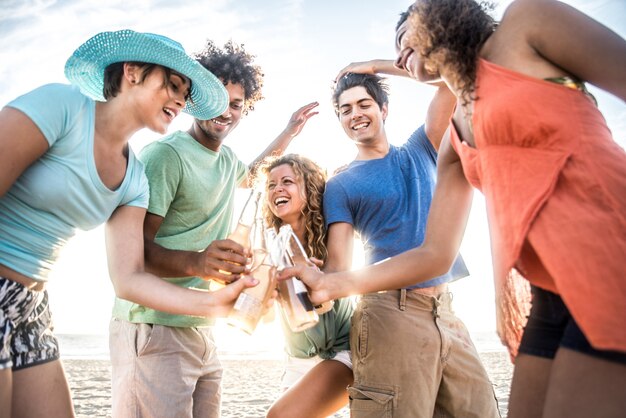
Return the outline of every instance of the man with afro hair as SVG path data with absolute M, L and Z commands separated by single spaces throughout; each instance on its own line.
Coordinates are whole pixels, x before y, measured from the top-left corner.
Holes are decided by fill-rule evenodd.
M 145 147 L 140 154 L 150 186 L 150 201 L 144 225 L 146 269 L 181 286 L 208 289 L 212 280 L 223 283 L 234 280 L 243 272 L 246 261 L 243 247 L 227 238 L 233 216 L 235 189 L 239 186 L 246 187 L 255 170 L 256 163 L 271 154 L 281 154 L 310 118 L 317 114 L 315 102 L 306 105 L 294 112 L 286 127 L 248 167 L 240 161 L 230 147 L 223 144 L 225 139 L 262 96 L 263 74 L 259 66 L 254 64 L 254 56 L 246 52 L 243 46 L 230 41 L 221 48 L 209 40 L 204 49 L 194 58 L 222 81 L 229 95 L 228 107 L 223 114 L 210 120 L 195 119 L 187 132 L 175 132 Z M 220 417 L 220 407 L 222 368 L 212 334 L 213 318 L 166 314 L 117 298 L 110 327 L 110 342 L 112 365 L 112 398 L 113 416 L 136 417 L 155 416 Z

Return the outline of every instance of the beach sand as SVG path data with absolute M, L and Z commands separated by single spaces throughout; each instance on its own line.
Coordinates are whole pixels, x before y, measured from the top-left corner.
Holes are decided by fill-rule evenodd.
M 279 383 L 282 370 L 282 360 L 250 359 L 227 359 L 221 359 L 224 367 L 222 418 L 251 418 L 264 417 L 265 411 L 280 394 Z M 77 360 L 71 359 L 63 361 L 72 392 L 77 417 L 110 417 L 110 379 L 111 373 L 110 362 L 105 360 Z M 505 352 L 492 352 L 480 354 L 494 385 L 502 416 L 506 417 L 510 384 L 512 372 L 512 366 Z M 334 417 L 349 417 L 348 411 L 345 407 Z

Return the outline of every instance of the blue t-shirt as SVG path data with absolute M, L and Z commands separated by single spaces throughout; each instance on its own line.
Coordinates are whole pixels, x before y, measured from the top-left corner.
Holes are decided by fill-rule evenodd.
M 346 170 L 329 179 L 324 196 L 324 213 L 326 225 L 338 222 L 350 223 L 363 241 L 366 264 L 373 264 L 421 245 L 424 239 L 425 229 L 436 181 L 436 167 L 437 153 L 428 138 L 423 125 L 414 132 L 406 143 L 399 147 L 391 145 L 389 152 L 385 157 L 373 160 L 353 161 Z M 460 255 L 448 273 L 410 288 L 418 288 L 429 287 L 448 282 L 467 276 L 468 272 Z
M 60 84 L 50 84 L 38 88 L 10 102 L 7 106 L 20 110 L 34 122 L 43 134 L 49 145 L 48 150 L 21 174 L 4 196 L 0 197 L 0 263 L 26 276 L 39 281 L 46 281 L 51 268 L 67 240 L 75 234 L 76 229 L 89 230 L 107 221 L 117 207 L 125 205 L 147 208 L 149 197 L 148 183 L 141 164 L 129 148 L 126 175 L 121 185 L 115 190 L 111 190 L 101 181 L 96 168 L 94 154 L 95 102 L 81 93 L 77 87 Z

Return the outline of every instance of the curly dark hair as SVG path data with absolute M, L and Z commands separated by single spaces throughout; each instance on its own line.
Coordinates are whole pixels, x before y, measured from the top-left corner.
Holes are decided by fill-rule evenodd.
M 243 44 L 239 45 L 235 43 L 231 40 L 226 43 L 223 48 L 219 48 L 213 41 L 207 40 L 205 47 L 201 52 L 194 54 L 194 58 L 209 71 L 222 80 L 224 84 L 232 83 L 242 85 L 245 94 L 244 109 L 243 113 L 247 114 L 249 110 L 254 110 L 254 104 L 263 98 L 261 90 L 263 85 L 263 79 L 264 75 L 261 69 L 258 65 L 252 64 L 255 56 L 246 52 Z
M 445 68 L 449 70 L 452 78 L 451 82 L 460 89 L 462 105 L 466 106 L 474 98 L 476 70 L 479 52 L 484 43 L 493 32 L 498 24 L 488 13 L 494 9 L 493 3 L 486 1 L 462 0 L 418 0 L 410 7 L 409 28 L 407 34 L 416 51 L 425 58 L 425 67 L 427 71 L 436 72 L 438 68 Z
M 263 181 L 267 190 L 267 178 L 272 169 L 284 164 L 290 165 L 296 176 L 297 181 L 303 194 L 302 199 L 306 202 L 301 212 L 305 219 L 305 233 L 303 245 L 309 257 L 314 257 L 324 261 L 328 254 L 326 244 L 326 230 L 322 210 L 323 198 L 327 177 L 325 171 L 310 159 L 296 154 L 287 154 L 282 156 L 270 156 L 261 162 L 257 171 L 257 183 Z M 267 198 L 262 208 L 264 216 L 267 225 L 277 230 L 283 225 L 283 221 L 272 213 L 269 207 Z

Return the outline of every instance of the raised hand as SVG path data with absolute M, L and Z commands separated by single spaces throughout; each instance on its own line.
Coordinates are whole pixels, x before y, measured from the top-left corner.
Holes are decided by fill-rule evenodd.
M 382 59 L 373 59 L 373 60 L 361 62 L 354 62 L 341 69 L 335 78 L 335 82 L 338 82 L 342 77 L 348 73 L 367 74 L 384 74 L 398 76 L 409 77 L 410 75 L 405 69 L 396 67 L 394 64 L 394 60 Z
M 378 60 L 372 60 L 368 61 L 360 62 L 355 62 L 351 63 L 339 71 L 339 72 L 335 78 L 335 82 L 336 82 L 347 73 L 370 74 L 376 74 L 377 72 L 375 68 L 375 62 Z
M 320 104 L 317 102 L 312 102 L 308 104 L 303 106 L 294 112 L 291 117 L 284 131 L 288 136 L 294 137 L 298 135 L 302 130 L 308 120 L 320 112 L 313 110 Z

